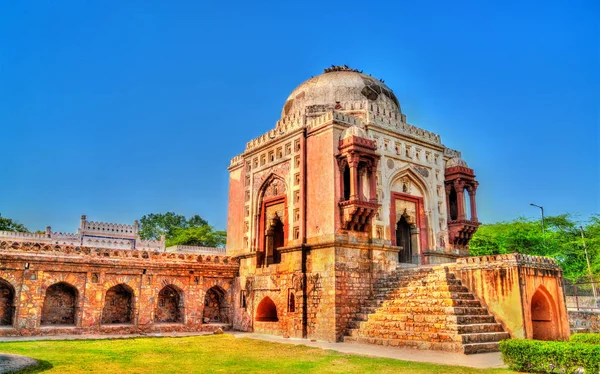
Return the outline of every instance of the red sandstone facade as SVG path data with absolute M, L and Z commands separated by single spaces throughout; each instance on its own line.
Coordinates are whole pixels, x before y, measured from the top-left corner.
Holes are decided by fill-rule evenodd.
M 289 97 L 274 130 L 247 143 L 246 150 L 231 161 L 227 253 L 240 260 L 240 269 L 234 290 L 240 295 L 234 316 L 234 329 L 296 337 L 416 346 L 423 348 L 458 350 L 469 353 L 497 349 L 497 341 L 508 336 L 535 336 L 536 318 L 548 319 L 556 329 L 548 338 L 565 338 L 562 289 L 557 284 L 561 276 L 557 264 L 543 264 L 554 269 L 535 278 L 523 278 L 521 286 L 539 296 L 533 301 L 516 288 L 501 288 L 501 296 L 494 294 L 502 284 L 471 290 L 476 285 L 464 267 L 453 264 L 459 257 L 468 255 L 468 243 L 479 225 L 476 208 L 477 183 L 474 172 L 460 157 L 460 153 L 444 146 L 437 135 L 408 124 L 392 91 L 380 81 L 345 67 L 333 67 L 297 87 Z M 555 312 L 529 317 L 536 300 Z M 404 281 L 406 268 L 417 266 L 419 284 Z M 519 301 L 512 310 L 496 307 L 496 297 Z M 488 267 L 501 267 L 505 260 L 487 260 Z M 482 284 L 495 279 L 495 272 L 485 274 Z M 379 323 L 400 310 L 396 320 Z M 407 294 L 388 292 L 389 288 L 406 290 Z M 530 261 L 529 267 L 543 267 L 541 262 Z M 424 269 L 421 265 L 448 264 Z M 413 300 L 412 290 L 421 295 Z M 514 269 L 525 266 L 521 261 Z
M 108 333 L 176 331 L 201 331 L 230 326 L 233 319 L 233 303 L 232 284 L 240 265 L 231 257 L 189 254 L 105 249 L 21 242 L 0 241 L 0 286 L 3 299 L 0 306 L 3 319 L 0 335 L 28 335 L 98 333 Z

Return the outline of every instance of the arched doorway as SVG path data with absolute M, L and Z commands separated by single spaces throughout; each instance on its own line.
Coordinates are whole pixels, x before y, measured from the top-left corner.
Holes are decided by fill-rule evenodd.
M 267 262 L 270 263 L 277 264 L 281 262 L 281 254 L 279 248 L 284 246 L 285 239 L 284 228 L 284 224 L 279 216 L 276 211 L 274 215 L 269 221 L 269 226 L 266 232 L 266 252 L 268 257 L 272 256 L 272 260 Z
M 203 321 L 205 323 L 229 323 L 228 310 L 225 304 L 225 292 L 221 288 L 214 286 L 207 291 L 204 302 Z
M 275 304 L 270 297 L 266 297 L 261 300 L 258 306 L 256 312 L 256 321 L 269 322 L 277 322 L 278 320 L 277 309 Z
M 15 294 L 14 289 L 11 284 L 4 280 L 0 278 L 0 326 L 12 326 L 14 308 L 13 303 Z
M 173 285 L 166 286 L 159 292 L 157 305 L 156 307 L 154 320 L 158 323 L 179 323 L 183 322 L 183 298 L 180 291 Z
M 399 262 L 406 263 L 412 263 L 412 245 L 411 230 L 411 226 L 403 215 L 397 223 L 396 228 L 396 245 L 400 246 L 404 249 L 399 253 Z
M 533 334 L 533 339 L 542 340 L 555 340 L 558 338 L 557 329 L 557 324 L 555 312 L 556 308 L 552 297 L 546 292 L 540 288 L 539 288 L 533 296 L 531 302 L 531 315 Z
M 78 294 L 77 290 L 72 286 L 63 282 L 52 285 L 47 288 L 42 310 L 41 319 L 41 325 L 75 325 L 76 306 Z
M 128 323 L 132 322 L 133 306 L 133 292 L 127 285 L 120 284 L 110 288 L 106 293 L 101 322 L 103 324 Z

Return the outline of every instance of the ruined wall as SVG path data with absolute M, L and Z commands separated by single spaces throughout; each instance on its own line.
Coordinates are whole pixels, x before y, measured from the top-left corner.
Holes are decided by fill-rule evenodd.
M 582 332 L 593 333 L 600 333 L 600 312 L 588 311 L 569 311 L 568 314 L 569 322 L 572 333 Z
M 224 293 L 225 305 L 230 305 L 232 298 L 231 286 L 238 269 L 237 260 L 222 256 L 199 255 L 123 250 L 115 250 L 2 241 L 0 245 L 0 278 L 14 290 L 12 328 L 1 329 L 0 334 L 8 335 L 56 334 L 61 333 L 165 331 L 195 331 L 204 329 L 202 318 L 206 292 L 212 287 L 217 287 Z M 175 310 L 172 302 L 161 305 L 161 295 L 176 292 Z M 172 308 L 171 314 L 178 314 L 177 318 L 162 318 L 157 310 Z M 227 309 L 228 321 L 232 320 L 232 310 Z M 161 321 L 178 321 L 175 323 L 161 323 Z
M 374 250 L 372 246 L 347 243 L 336 248 L 335 272 L 336 276 L 336 293 L 335 297 L 336 307 L 335 311 L 336 317 L 336 341 L 340 341 L 347 330 L 350 322 L 361 312 L 361 308 L 369 298 L 373 297 L 373 291 L 374 283 L 379 279 L 386 276 L 397 264 L 398 253 L 396 249 L 380 247 Z
M 516 254 L 474 257 L 466 257 L 458 259 L 457 264 L 447 266 L 465 286 L 478 297 L 513 338 L 568 339 L 569 335 L 568 323 L 562 287 L 562 272 L 554 260 L 547 258 Z M 543 292 L 544 300 L 547 300 L 548 311 L 536 314 L 545 316 L 536 322 L 535 304 L 532 300 L 538 291 Z M 536 324 L 545 326 L 540 330 L 551 330 L 547 336 L 537 336 L 533 329 Z

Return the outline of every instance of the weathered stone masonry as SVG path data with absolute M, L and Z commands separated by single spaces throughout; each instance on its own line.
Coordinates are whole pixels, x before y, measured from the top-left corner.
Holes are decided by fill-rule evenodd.
M 232 282 L 238 271 L 239 263 L 231 257 L 174 253 L 105 249 L 33 243 L 1 241 L 0 271 L 2 302 L 2 326 L 0 335 L 24 335 L 41 334 L 107 332 L 117 333 L 151 331 L 194 331 L 215 329 L 215 325 L 208 325 L 204 322 L 231 324 L 233 319 L 232 298 Z

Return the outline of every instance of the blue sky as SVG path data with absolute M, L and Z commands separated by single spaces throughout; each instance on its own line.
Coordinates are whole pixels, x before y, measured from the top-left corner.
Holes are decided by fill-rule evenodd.
M 539 216 L 539 211 L 528 203 L 543 205 L 548 216 L 570 211 L 583 219 L 600 211 L 599 99 L 600 95 L 599 3 L 595 1 L 508 1 L 496 2 L 398 1 L 380 2 L 270 1 L 244 2 L 162 1 L 32 1 L 0 3 L 0 134 L 3 153 L 0 177 L 0 215 L 18 220 L 34 231 L 50 224 L 55 231 L 76 231 L 80 214 L 87 214 L 90 220 L 129 223 L 147 213 L 173 211 L 184 215 L 199 214 L 220 229 L 226 228 L 229 159 L 245 150 L 245 142 L 273 128 L 286 98 L 297 85 L 333 64 L 346 64 L 383 79 L 397 94 L 409 123 L 440 134 L 445 145 L 460 150 L 479 179 L 478 206 L 480 221 L 489 222 Z

